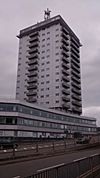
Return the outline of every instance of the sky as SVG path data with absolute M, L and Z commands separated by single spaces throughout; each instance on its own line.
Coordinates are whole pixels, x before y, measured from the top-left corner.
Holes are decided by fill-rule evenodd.
M 17 67 L 18 61 L 18 48 L 19 42 L 16 37 L 19 33 L 20 30 L 43 20 L 44 16 L 44 12 L 48 7 L 51 11 L 51 17 L 55 16 L 60 14 L 75 33 L 79 38 L 82 44 L 81 51 L 81 58 L 80 56 L 81 64 L 82 90 L 83 110 L 83 114 L 88 116 L 97 118 L 97 125 L 100 126 L 100 79 L 99 81 L 100 75 L 100 17 L 100 0 L 41 0 L 0 0 L 0 98 L 15 98 L 16 84 Z

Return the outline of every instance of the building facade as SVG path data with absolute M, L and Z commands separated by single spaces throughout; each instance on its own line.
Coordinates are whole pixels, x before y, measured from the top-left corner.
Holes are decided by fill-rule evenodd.
M 10 139 L 21 140 L 35 138 L 61 138 L 66 137 L 66 130 L 72 137 L 75 132 L 79 132 L 83 134 L 81 135 L 86 135 L 91 136 L 96 134 L 97 127 L 96 126 L 96 120 L 97 119 L 83 116 L 74 115 L 66 113 L 52 109 L 45 109 L 30 103 L 16 100 L 0 100 L 0 139 Z
M 60 15 L 51 18 L 43 21 L 25 29 L 21 30 L 18 36 L 19 40 L 19 52 L 18 67 L 17 78 L 16 95 L 16 99 L 24 100 L 47 108 L 56 109 L 67 112 L 67 113 L 71 113 L 79 115 L 82 113 L 82 108 L 81 87 L 80 64 L 80 48 L 81 44 L 78 38 L 62 18 Z

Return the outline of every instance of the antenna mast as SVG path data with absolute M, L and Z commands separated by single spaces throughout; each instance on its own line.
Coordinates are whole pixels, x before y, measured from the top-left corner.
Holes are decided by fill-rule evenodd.
M 50 17 L 50 13 L 51 11 L 47 8 L 48 9 L 44 11 L 44 20 L 48 20 Z

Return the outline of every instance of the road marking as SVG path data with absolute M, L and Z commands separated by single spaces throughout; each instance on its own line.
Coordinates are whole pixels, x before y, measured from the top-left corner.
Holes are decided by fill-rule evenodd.
M 22 148 L 25 150 L 27 150 L 27 148 Z
M 12 177 L 15 178 L 20 178 L 20 176 L 15 176 L 17 177 Z
M 35 147 L 30 147 L 33 149 L 35 149 Z
M 50 169 L 62 166 L 66 165 L 64 164 L 66 163 L 61 163 L 63 164 L 60 164 L 53 166 L 45 168 L 44 168 L 36 171 L 39 172 L 44 171 Z
M 85 157 L 78 159 L 72 161 L 75 162 L 80 161 L 87 158 L 88 157 Z
M 94 154 L 89 157 L 93 157 L 99 155 L 98 153 Z
M 17 151 L 17 149 L 14 150 Z
M 4 152 L 7 152 L 7 150 L 4 150 Z

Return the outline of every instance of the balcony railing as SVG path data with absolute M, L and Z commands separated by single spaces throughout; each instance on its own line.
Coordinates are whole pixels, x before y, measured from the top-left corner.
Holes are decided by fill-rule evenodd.
M 78 65 L 78 67 L 75 65 L 76 63 L 75 64 L 71 63 L 71 67 L 79 73 L 80 73 L 80 69 Z
M 76 94 L 72 94 L 72 98 L 77 100 L 80 101 L 81 101 L 81 97 L 80 96 Z
M 30 67 L 29 65 L 28 71 L 38 70 L 38 65 L 31 65 Z
M 71 71 L 73 75 L 74 75 L 78 78 L 80 79 L 80 74 L 73 70 Z
M 29 48 L 38 47 L 38 42 L 32 42 L 34 43 L 30 43 Z
M 62 80 L 69 82 L 70 80 L 70 78 L 68 76 L 62 75 Z
M 74 92 L 80 95 L 81 95 L 81 91 L 77 89 L 73 88 L 72 87 L 72 92 Z
M 80 107 L 82 106 L 82 103 L 74 100 L 73 99 L 72 104 L 73 104 Z
M 30 96 L 37 95 L 37 90 L 33 91 L 35 90 L 31 91 L 31 89 L 27 94 L 27 96 Z
M 32 36 L 29 40 L 30 44 L 31 43 L 38 41 L 39 41 L 39 37 L 37 36 L 33 37 Z
M 72 80 L 79 84 L 81 83 L 81 80 L 72 75 Z
M 33 59 L 29 60 L 28 64 L 30 65 L 34 64 L 38 64 L 38 59 L 36 58 L 37 59 Z
M 62 82 L 62 86 L 66 88 L 69 88 L 70 86 L 71 85 L 65 82 Z
M 28 77 L 37 76 L 38 74 L 38 72 L 36 71 L 31 71 L 33 72 L 29 72 Z
M 62 89 L 62 93 L 68 95 L 70 94 L 70 90 L 66 89 Z
M 31 77 L 30 79 L 29 77 L 28 83 L 34 83 L 38 81 L 38 78 L 36 77 Z
M 29 90 L 32 89 L 36 89 L 37 87 L 37 85 L 32 83 L 33 84 L 29 84 L 29 86 L 27 86 L 28 91 Z
M 72 81 L 71 83 L 72 85 L 73 86 L 79 89 L 81 89 L 81 85 L 76 83 Z
M 29 54 L 33 54 L 38 52 L 38 48 L 36 47 L 34 47 L 29 50 Z
M 29 61 L 31 59 L 38 58 L 38 53 L 34 53 L 36 54 L 32 54 L 28 57 Z
M 69 71 L 63 68 L 62 69 L 62 73 L 68 76 L 69 76 Z

